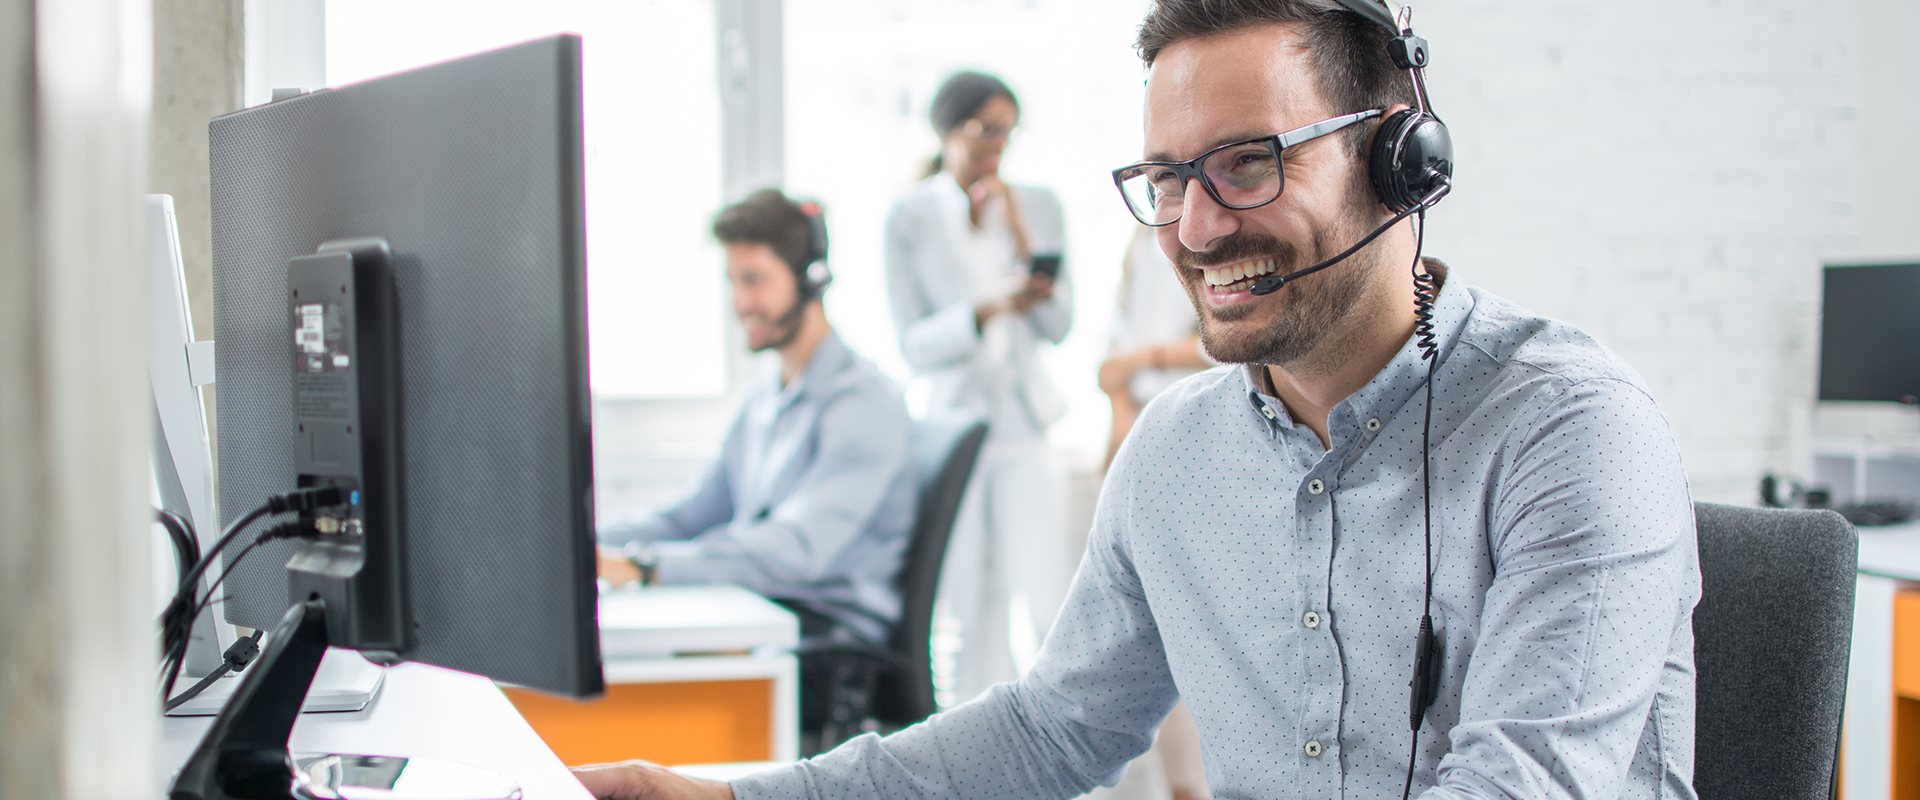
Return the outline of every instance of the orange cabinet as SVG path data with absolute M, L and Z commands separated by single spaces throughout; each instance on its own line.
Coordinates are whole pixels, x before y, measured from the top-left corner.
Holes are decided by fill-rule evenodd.
M 531 726 L 567 766 L 642 758 L 667 765 L 767 761 L 775 759 L 774 725 L 775 683 L 774 679 L 612 684 L 603 698 L 585 703 L 506 687 L 507 696 Z
M 1907 589 L 1895 592 L 1892 678 L 1893 682 L 1893 721 L 1892 728 L 1893 798 L 1920 798 L 1920 590 Z

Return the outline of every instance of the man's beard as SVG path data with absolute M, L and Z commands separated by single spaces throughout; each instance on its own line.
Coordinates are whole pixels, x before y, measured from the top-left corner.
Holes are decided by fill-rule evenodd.
M 802 319 L 809 301 L 803 297 L 798 297 L 789 309 L 778 316 L 769 324 L 772 334 L 769 341 L 759 346 L 749 347 L 752 352 L 763 352 L 769 350 L 777 350 L 791 344 L 797 337 L 802 325 Z
M 1280 291 L 1291 292 L 1278 316 L 1262 329 L 1235 336 L 1216 330 L 1215 323 L 1246 319 L 1258 310 L 1260 303 L 1247 303 L 1215 309 L 1206 298 L 1208 288 L 1199 267 L 1228 264 L 1251 258 L 1273 257 L 1277 275 L 1288 275 L 1322 261 L 1365 236 L 1364 209 L 1352 209 L 1334 228 L 1314 235 L 1311 254 L 1304 255 L 1293 244 L 1265 234 L 1236 233 L 1205 254 L 1183 249 L 1175 259 L 1181 280 L 1200 318 L 1202 343 L 1211 358 L 1223 363 L 1287 366 L 1299 363 L 1320 349 L 1344 317 L 1353 311 L 1364 295 L 1376 260 L 1370 247 L 1343 262 L 1297 284 L 1288 284 Z M 1322 360 L 1338 352 L 1320 354 Z

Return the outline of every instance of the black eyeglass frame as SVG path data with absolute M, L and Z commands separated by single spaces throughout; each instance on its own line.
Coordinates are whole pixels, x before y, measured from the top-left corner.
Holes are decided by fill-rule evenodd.
M 1138 175 L 1138 170 L 1149 167 L 1172 169 L 1183 187 L 1190 181 L 1197 179 L 1210 197 L 1222 207 L 1234 210 L 1246 210 L 1261 207 L 1278 199 L 1285 190 L 1284 168 L 1280 166 L 1283 152 L 1287 149 L 1344 129 L 1354 124 L 1384 115 L 1381 109 L 1370 109 L 1324 120 L 1278 134 L 1224 144 L 1211 149 L 1197 157 L 1183 162 L 1139 162 L 1114 170 L 1112 174 L 1115 184 L 1130 212 L 1139 222 L 1150 227 L 1161 227 L 1177 223 L 1180 217 L 1162 222 L 1154 222 L 1142 216 L 1142 211 L 1136 209 L 1125 188 L 1126 178 Z M 1272 197 L 1247 205 L 1233 205 L 1223 199 L 1211 180 L 1199 166 L 1206 159 L 1223 150 L 1255 143 L 1266 143 L 1273 154 L 1280 185 Z

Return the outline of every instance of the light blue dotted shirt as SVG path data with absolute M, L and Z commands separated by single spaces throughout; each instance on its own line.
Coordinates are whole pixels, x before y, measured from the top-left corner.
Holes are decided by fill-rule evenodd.
M 776 599 L 795 602 L 831 618 L 871 642 L 885 642 L 901 610 L 897 583 L 918 498 L 908 445 L 912 423 L 898 387 L 874 366 L 850 350 L 835 333 L 828 333 L 796 380 L 782 387 L 777 373 L 768 376 L 746 399 L 727 434 L 720 454 L 680 500 L 657 512 L 608 524 L 597 531 L 601 543 L 617 547 L 633 542 L 657 543 L 657 582 L 665 584 L 732 583 Z
M 1199 726 L 1209 785 L 1216 798 L 1398 798 L 1411 752 L 1408 687 L 1422 594 L 1421 430 L 1427 371 L 1411 341 L 1370 383 L 1331 410 L 1328 449 L 1242 368 L 1221 368 L 1186 379 L 1148 406 L 1109 473 L 1073 592 L 1027 676 L 888 738 L 865 735 L 813 761 L 735 781 L 739 799 L 820 797 L 1067 798 L 1116 781 L 1176 701 L 1184 698 Z M 1700 583 L 1689 492 L 1670 427 L 1638 377 L 1589 336 L 1453 280 L 1444 285 L 1435 308 L 1442 353 L 1433 418 L 1434 610 L 1443 657 L 1442 685 L 1419 733 L 1414 792 L 1425 798 L 1692 798 L 1694 692 L 1691 621 Z

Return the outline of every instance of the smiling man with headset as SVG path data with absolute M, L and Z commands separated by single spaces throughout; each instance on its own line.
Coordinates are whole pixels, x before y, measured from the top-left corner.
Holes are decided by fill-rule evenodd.
M 1690 496 L 1670 427 L 1638 377 L 1585 334 L 1466 285 L 1421 252 L 1424 212 L 1452 188 L 1451 141 L 1425 100 L 1426 43 L 1376 0 L 1160 0 L 1141 27 L 1138 48 L 1150 68 L 1145 119 L 1147 161 L 1114 172 L 1130 210 L 1158 236 L 1199 312 L 1206 350 L 1228 366 L 1184 380 L 1149 405 L 1109 472 L 1079 577 L 1033 668 L 1021 679 L 886 739 L 866 735 L 814 760 L 724 784 L 692 781 L 641 763 L 579 770 L 589 788 L 604 797 L 1073 797 L 1118 777 L 1177 699 L 1185 699 L 1200 729 L 1215 797 L 1690 798 L 1694 743 L 1691 614 L 1700 592 Z

